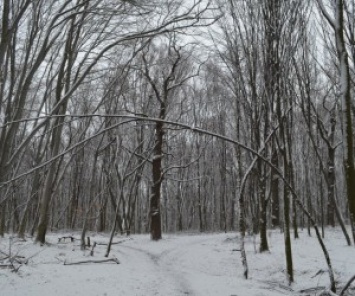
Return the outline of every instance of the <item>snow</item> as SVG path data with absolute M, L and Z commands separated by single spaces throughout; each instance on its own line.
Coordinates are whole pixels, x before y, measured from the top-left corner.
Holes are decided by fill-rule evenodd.
M 153 295 L 221 295 L 256 296 L 299 295 L 319 295 L 321 289 L 302 294 L 300 290 L 321 287 L 328 288 L 329 282 L 325 261 L 315 235 L 309 237 L 306 231 L 301 231 L 299 239 L 292 241 L 295 276 L 295 282 L 289 287 L 285 275 L 285 265 L 283 235 L 278 231 L 269 231 L 270 252 L 258 253 L 258 237 L 252 236 L 246 237 L 246 247 L 250 278 L 246 281 L 242 275 L 243 271 L 239 249 L 238 233 L 216 234 L 167 234 L 158 242 L 150 240 L 149 235 L 117 236 L 113 241 L 121 243 L 113 245 L 109 258 L 117 258 L 121 264 L 109 263 L 91 263 L 76 265 L 63 265 L 64 262 L 105 259 L 106 245 L 97 245 L 94 251 L 94 256 L 90 257 L 90 249 L 81 252 L 79 240 L 58 243 L 58 238 L 65 236 L 81 237 L 79 233 L 52 233 L 47 236 L 49 244 L 42 246 L 33 243 L 32 239 L 27 237 L 26 241 L 8 237 L 0 239 L 0 259 L 4 257 L 4 253 L 30 258 L 27 265 L 22 265 L 17 273 L 7 269 L 0 269 L 0 287 L 1 295 L 21 296 L 48 295 L 83 295 L 87 296 L 106 295 L 148 296 Z M 339 286 L 344 285 L 347 280 L 355 274 L 355 247 L 348 247 L 339 229 L 327 229 L 325 242 L 329 251 Z M 90 233 L 91 242 L 107 243 L 109 235 Z

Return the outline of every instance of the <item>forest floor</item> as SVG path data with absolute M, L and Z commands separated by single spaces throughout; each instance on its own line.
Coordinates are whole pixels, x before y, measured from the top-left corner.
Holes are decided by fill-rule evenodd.
M 279 231 L 269 231 L 270 252 L 258 253 L 258 238 L 251 236 L 246 238 L 246 247 L 250 276 L 248 280 L 243 279 L 243 270 L 240 257 L 238 234 L 234 233 L 220 234 L 165 234 L 161 241 L 151 242 L 148 235 L 133 235 L 129 238 L 122 236 L 115 237 L 109 258 L 118 258 L 120 265 L 113 261 L 104 263 L 83 263 L 82 261 L 97 261 L 105 259 L 106 246 L 108 235 L 90 233 L 91 243 L 97 243 L 92 257 L 89 249 L 85 251 L 80 251 L 80 233 L 52 233 L 47 236 L 48 244 L 44 246 L 34 244 L 32 239 L 21 240 L 7 236 L 0 239 L 0 283 L 0 294 L 12 296 L 67 295 L 79 295 L 92 296 L 100 295 L 147 296 L 154 295 L 237 296 L 317 295 L 330 284 L 327 269 L 320 247 L 313 233 L 310 238 L 306 231 L 300 232 L 300 238 L 292 241 L 295 278 L 295 282 L 289 287 L 285 274 L 285 266 L 283 236 Z M 339 288 L 355 273 L 355 246 L 348 247 L 339 229 L 326 229 L 325 243 L 330 253 Z M 12 263 L 17 271 L 6 267 L 10 260 L 4 258 L 9 254 L 17 261 L 27 261 L 27 264 Z M 69 239 L 58 241 L 63 236 L 78 238 L 73 241 Z M 348 295 L 355 295 L 355 288 L 349 290 Z

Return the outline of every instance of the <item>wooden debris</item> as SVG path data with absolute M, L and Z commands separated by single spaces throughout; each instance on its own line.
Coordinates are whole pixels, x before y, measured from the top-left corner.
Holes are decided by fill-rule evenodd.
M 264 283 L 270 286 L 266 288 L 270 290 L 272 290 L 279 291 L 277 292 L 285 293 L 287 290 L 287 294 L 289 292 L 294 292 L 294 290 L 290 287 L 281 283 L 270 281 L 261 281 Z
M 0 264 L 0 269 L 14 269 L 14 265 L 12 264 Z
M 64 236 L 59 238 L 58 239 L 58 243 L 62 242 L 62 240 L 64 244 L 68 238 L 69 240 L 70 238 L 70 242 L 72 242 L 77 239 L 72 236 Z
M 90 260 L 86 260 L 78 261 L 68 262 L 64 261 L 64 265 L 75 265 L 82 264 L 99 263 L 104 263 L 113 262 L 117 264 L 120 264 L 119 260 L 116 258 L 108 258 L 108 259 Z
M 2 257 L 0 260 L 0 269 L 11 269 L 12 272 L 16 272 L 20 269 L 22 265 L 24 265 L 28 263 L 28 258 L 18 255 L 14 255 L 12 256 L 2 251 L 0 252 L 6 257 Z
M 317 276 L 327 272 L 327 271 L 320 269 L 316 274 L 311 277 L 311 278 L 315 278 Z
M 322 292 L 317 296 L 336 296 L 338 295 L 329 290 L 326 290 Z
M 132 238 L 128 238 L 128 239 L 121 240 L 116 242 L 112 242 L 112 244 L 110 245 L 115 245 L 123 243 L 127 241 L 132 240 Z M 97 243 L 97 245 L 108 245 L 108 243 Z
M 97 244 L 95 241 L 92 246 L 92 248 L 90 252 L 90 256 L 93 256 L 94 254 L 94 248 L 95 248 Z
M 322 291 L 326 289 L 326 287 L 322 286 L 316 286 L 318 287 L 313 287 L 300 290 L 298 291 L 301 293 L 310 293 L 320 291 Z
M 341 296 L 345 295 L 346 289 L 347 291 L 354 280 L 355 282 L 355 274 L 354 276 L 350 278 L 341 291 L 339 295 L 340 296 Z

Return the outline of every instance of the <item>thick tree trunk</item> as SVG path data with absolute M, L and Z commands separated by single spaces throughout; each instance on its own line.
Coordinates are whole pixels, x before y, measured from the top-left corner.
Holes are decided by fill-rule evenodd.
M 57 168 L 58 161 L 56 160 L 51 163 L 48 169 L 44 183 L 44 187 L 40 201 L 40 214 L 36 240 L 36 242 L 45 243 L 45 238 L 48 224 L 49 206 L 52 196 L 52 191 Z M 62 97 L 62 91 L 70 89 L 70 71 L 68 71 L 72 65 L 71 62 L 72 57 L 71 46 L 73 36 L 72 35 L 72 31 L 74 27 L 74 18 L 72 21 L 72 26 L 67 35 L 65 47 L 66 54 L 64 55 L 59 68 L 56 88 L 55 92 L 56 98 L 55 96 L 56 103 L 60 102 Z M 59 152 L 62 136 L 63 125 L 66 117 L 55 117 L 53 120 L 49 151 L 49 159 L 57 156 Z M 67 108 L 68 100 L 67 98 L 60 106 L 54 115 L 65 115 Z
M 239 223 L 240 243 L 240 247 L 242 263 L 244 271 L 243 272 L 245 279 L 248 279 L 248 271 L 249 273 L 247 259 L 245 248 L 245 237 L 246 229 L 245 212 L 244 193 L 243 194 L 244 189 L 241 189 L 242 192 L 239 193 Z
M 40 174 L 37 170 L 34 174 L 34 178 L 32 182 L 32 189 L 30 193 L 30 195 L 26 203 L 26 204 L 20 223 L 18 230 L 18 237 L 23 238 L 24 238 L 26 229 L 27 227 L 28 215 L 31 208 L 31 204 L 33 200 L 38 201 L 39 193 L 38 193 L 40 186 Z
M 225 149 L 226 149 L 225 145 L 222 145 L 221 157 L 220 174 L 221 180 L 220 184 L 219 207 L 220 211 L 219 222 L 219 229 L 222 231 L 226 232 L 227 230 L 227 221 L 226 202 L 226 176 L 227 178 L 225 166 L 226 166 L 226 157 L 225 153 L 226 153 Z
M 204 232 L 205 231 L 203 217 L 203 211 L 202 190 L 201 185 L 202 187 L 201 173 L 201 169 L 200 160 L 198 160 L 197 163 L 197 169 L 196 167 L 197 173 L 197 178 L 198 178 L 197 182 L 197 186 L 198 204 L 198 208 L 199 226 L 199 230 L 200 232 Z M 196 149 L 198 154 L 200 153 L 200 145 L 197 141 L 196 145 Z
M 36 242 L 43 244 L 45 243 L 45 238 L 47 230 L 49 217 L 49 206 L 52 195 L 52 191 L 55 173 L 56 169 L 55 164 L 58 162 L 54 162 L 50 167 L 47 173 L 44 185 L 44 189 L 41 196 L 40 204 L 39 221 L 37 231 Z M 55 153 L 53 154 L 51 155 L 56 155 L 57 149 L 56 149 L 52 151 Z M 59 148 L 59 142 L 56 146 Z M 60 139 L 57 139 L 58 143 Z
M 266 188 L 266 180 L 264 172 L 265 172 L 264 164 L 259 160 L 258 163 L 259 163 L 258 167 L 260 176 L 259 181 L 259 222 L 260 240 L 259 252 L 264 252 L 269 250 L 267 236 L 267 209 Z
M 4 200 L 1 205 L 0 208 L 0 236 L 3 237 L 6 231 L 6 217 L 8 200 Z
M 345 157 L 344 164 L 345 162 L 345 171 L 348 203 L 350 215 L 351 223 L 355 222 L 355 176 L 354 153 L 354 141 L 352 113 L 352 106 L 351 83 L 348 55 L 346 48 L 345 36 L 344 11 L 345 7 L 344 0 L 337 0 L 336 8 L 335 31 L 336 43 L 340 74 L 341 91 L 344 117 Z M 353 230 L 353 238 L 355 243 L 355 231 Z
M 150 234 L 152 240 L 160 240 L 162 237 L 161 212 L 161 208 L 160 204 L 161 200 L 161 186 L 163 178 L 162 171 L 162 161 L 163 153 L 162 148 L 164 131 L 163 128 L 163 123 L 157 122 L 155 126 L 155 142 L 153 158 L 152 167 L 153 184 L 151 189 L 150 206 Z
M 288 190 L 285 185 L 284 192 L 284 234 L 285 246 L 286 266 L 287 274 L 289 283 L 292 283 L 294 281 L 293 268 L 292 249 L 290 233 L 290 199 L 289 190 Z
M 280 212 L 279 193 L 279 178 L 277 174 L 272 171 L 271 176 L 271 224 L 273 228 L 276 228 L 280 226 Z M 278 158 L 278 150 L 274 149 L 272 156 L 272 164 L 276 167 L 278 167 L 279 163 Z

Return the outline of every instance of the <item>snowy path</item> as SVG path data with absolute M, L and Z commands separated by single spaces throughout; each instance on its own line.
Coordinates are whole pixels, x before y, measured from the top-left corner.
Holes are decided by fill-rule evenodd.
M 196 245 L 200 245 L 207 239 L 203 238 L 200 238 L 186 244 L 178 246 L 174 245 L 169 245 L 160 252 L 145 249 L 144 247 L 121 245 L 123 254 L 130 258 L 134 257 L 139 259 L 140 262 L 145 262 L 141 265 L 153 270 L 147 273 L 154 275 L 153 285 L 150 283 L 146 283 L 145 291 L 149 291 L 152 286 L 157 288 L 152 291 L 154 295 L 199 295 L 197 291 L 193 290 L 191 280 L 191 266 L 184 266 L 183 263 L 186 262 L 188 257 L 190 248 L 195 249 Z M 155 242 L 155 244 L 159 244 L 159 242 Z
M 294 243 L 295 273 L 296 281 L 291 289 L 287 285 L 284 271 L 283 236 L 276 232 L 269 236 L 271 253 L 255 253 L 256 244 L 253 237 L 246 239 L 250 276 L 248 280 L 243 279 L 239 252 L 233 252 L 238 246 L 236 234 L 172 235 L 164 235 L 163 239 L 157 242 L 150 241 L 148 235 L 136 235 L 129 239 L 125 237 L 118 237 L 114 240 L 122 243 L 113 245 L 110 256 L 118 258 L 121 264 L 106 263 L 95 264 L 63 265 L 63 261 L 74 262 L 90 259 L 103 259 L 107 247 L 99 244 L 95 249 L 94 257 L 90 257 L 89 250 L 82 252 L 78 241 L 58 244 L 58 238 L 64 234 L 52 234 L 47 238 L 52 245 L 41 247 L 30 240 L 24 241 L 15 240 L 11 248 L 11 252 L 30 259 L 28 264 L 21 267 L 17 274 L 0 268 L 0 295 L 21 296 L 57 296 L 70 295 L 96 296 L 100 295 L 137 296 L 273 296 L 289 295 L 298 296 L 301 289 L 325 286 L 329 283 L 326 272 L 319 272 L 327 270 L 316 238 L 309 238 L 306 234 Z M 346 246 L 339 232 L 335 232 L 328 236 L 326 243 L 330 251 L 338 280 L 344 281 L 355 273 L 355 248 Z M 91 234 L 92 241 L 107 243 L 108 239 L 107 235 Z M 0 242 L 0 251 L 9 251 L 9 238 L 2 238 Z M 79 234 L 73 235 L 79 238 Z
M 229 258 L 219 261 L 214 253 L 220 253 L 221 249 L 216 249 L 216 238 L 203 236 L 192 236 L 170 239 L 166 241 L 156 242 L 150 242 L 140 247 L 125 245 L 123 249 L 130 257 L 135 256 L 140 256 L 148 260 L 154 268 L 160 286 L 158 291 L 154 295 L 192 295 L 196 296 L 205 295 L 234 295 L 236 290 L 235 271 L 228 270 L 228 266 L 225 261 L 231 263 L 231 249 L 226 254 Z
M 0 271 L 0 291 L 5 291 L 5 295 L 17 296 L 30 295 L 42 295 L 45 290 L 50 296 L 63 295 L 83 295 L 87 296 L 106 295 L 120 295 L 151 296 L 155 295 L 174 296 L 189 295 L 194 296 L 237 295 L 238 285 L 236 267 L 239 263 L 239 258 L 232 253 L 233 244 L 228 241 L 228 235 L 213 234 L 215 235 L 184 235 L 166 236 L 161 240 L 157 242 L 150 241 L 148 236 L 135 236 L 131 239 L 117 245 L 113 245 L 110 257 L 117 257 L 122 264 L 92 264 L 63 266 L 63 261 L 76 261 L 91 258 L 88 251 L 84 253 L 80 251 L 77 242 L 74 246 L 70 243 L 59 245 L 55 243 L 58 236 L 51 238 L 54 245 L 42 247 L 29 242 L 19 246 L 21 254 L 28 256 L 40 251 L 31 261 L 29 265 L 22 267 L 18 274 Z M 94 258 L 102 259 L 106 249 L 105 246 L 96 246 Z M 100 236 L 91 240 L 101 242 L 107 242 L 106 238 Z M 235 234 L 229 234 L 230 237 L 235 238 Z

